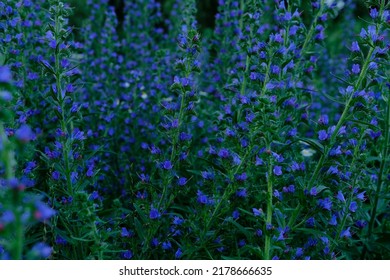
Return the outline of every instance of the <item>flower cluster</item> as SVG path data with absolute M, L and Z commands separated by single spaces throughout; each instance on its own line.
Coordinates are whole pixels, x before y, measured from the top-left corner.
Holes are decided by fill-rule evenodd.
M 84 7 L 78 5 L 74 9 L 59 0 L 20 0 L 0 4 L 0 258 L 105 259 L 367 259 L 388 258 L 389 217 L 390 75 L 388 70 L 390 47 L 390 2 L 383 0 L 368 1 L 363 20 L 358 19 L 356 1 L 218 0 L 213 22 L 207 26 L 202 25 L 203 2 L 192 0 L 126 0 L 122 1 L 84 0 L 88 7 L 81 26 L 74 28 L 71 23 Z
M 15 98 L 11 69 L 7 66 L 0 66 L 0 107 L 1 111 L 0 120 L 0 197 L 1 201 L 0 206 L 0 259 L 18 259 L 27 258 L 32 259 L 49 258 L 52 252 L 52 248 L 45 243 L 41 242 L 32 246 L 27 244 L 31 243 L 26 237 L 26 232 L 30 227 L 34 227 L 39 223 L 48 224 L 50 220 L 57 212 L 49 207 L 42 196 L 30 191 L 30 189 L 35 188 L 35 183 L 30 174 L 36 166 L 35 162 L 29 162 L 24 169 L 20 162 L 19 158 L 25 154 L 31 141 L 35 140 L 36 136 L 30 127 L 24 124 L 17 128 L 13 133 L 7 132 L 7 127 L 14 124 L 14 115 L 12 109 Z

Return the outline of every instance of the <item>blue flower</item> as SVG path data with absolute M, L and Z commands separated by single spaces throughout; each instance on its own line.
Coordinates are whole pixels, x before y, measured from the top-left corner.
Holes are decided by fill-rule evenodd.
M 214 180 L 215 176 L 213 172 L 206 171 L 202 171 L 201 173 L 202 177 L 206 180 Z
M 293 161 L 291 165 L 291 170 L 295 172 L 295 171 L 299 171 L 300 169 L 300 167 L 298 163 L 294 161 Z
M 168 250 L 172 249 L 172 245 L 170 241 L 166 241 L 164 242 L 163 242 L 161 246 L 162 246 L 163 250 Z
M 271 68 L 271 73 L 275 75 L 278 75 L 280 72 L 280 67 L 276 65 L 272 65 Z
M 318 203 L 320 207 L 326 210 L 329 210 L 330 211 L 332 207 L 332 203 L 331 199 L 327 197 L 328 198 L 323 199 L 319 199 Z
M 298 30 L 299 30 L 299 27 L 295 25 L 293 25 L 292 27 L 291 25 L 289 32 L 289 36 L 294 36 L 296 35 Z
M 365 191 L 364 191 L 360 193 L 356 196 L 357 198 L 358 199 L 362 201 L 366 200 L 365 199 Z
M 150 219 L 158 219 L 162 216 L 161 215 L 157 209 L 155 208 L 151 208 L 150 213 L 149 215 Z
M 346 239 L 351 237 L 350 227 L 346 228 L 348 229 L 343 230 L 340 234 L 340 238 L 346 238 Z
M 44 221 L 48 219 L 49 219 L 56 214 L 56 211 L 49 207 L 44 203 L 40 201 L 37 201 L 35 205 L 36 209 L 34 213 L 34 216 L 37 220 Z
M 349 210 L 352 212 L 356 212 L 356 211 L 358 207 L 358 203 L 357 205 L 356 201 L 352 201 L 349 207 Z
M 282 171 L 282 167 L 280 166 L 274 166 L 273 171 L 273 173 L 277 176 L 281 176 L 283 174 Z
M 260 166 L 264 165 L 264 163 L 263 159 L 262 159 L 256 155 L 256 160 L 255 164 L 256 166 Z
M 37 165 L 35 161 L 31 161 L 29 162 L 28 162 L 26 167 L 23 171 L 24 174 L 28 174 L 32 172 L 35 167 L 36 169 Z
M 338 224 L 337 220 L 337 216 L 334 214 L 333 214 L 329 222 L 329 225 L 336 226 Z
M 126 250 L 122 255 L 124 259 L 132 259 L 133 257 L 133 252 L 130 250 Z
M 218 156 L 225 159 L 229 157 L 230 154 L 228 149 L 224 148 L 223 148 L 218 152 Z
M 179 186 L 183 186 L 187 184 L 187 178 L 183 177 L 180 177 L 178 180 L 178 184 Z
M 211 205 L 214 204 L 214 200 L 209 198 L 207 195 L 203 194 L 203 192 L 199 190 L 197 192 L 197 202 L 203 204 L 207 205 Z
M 249 78 L 253 81 L 258 80 L 260 76 L 259 74 L 255 72 L 251 72 Z
M 325 236 L 321 236 L 323 237 L 320 237 L 321 241 L 326 245 L 330 244 L 329 243 L 329 239 Z
M 337 167 L 338 166 L 330 166 L 330 167 L 327 172 L 327 174 L 332 175 L 338 175 L 339 171 Z
M 295 186 L 293 185 L 289 185 L 287 188 L 288 192 L 290 193 L 294 193 L 295 191 Z
M 273 192 L 274 197 L 275 197 L 280 200 L 284 199 L 283 198 L 282 194 L 277 190 L 274 190 L 274 194 Z
M 357 74 L 361 73 L 360 72 L 360 65 L 358 64 L 353 64 L 352 67 L 352 73 Z
M 78 173 L 74 171 L 71 173 L 71 180 L 73 184 L 75 184 L 78 178 Z
M 58 235 L 55 240 L 55 243 L 59 245 L 66 245 L 68 243 L 67 240 L 62 237 Z
M 52 252 L 52 248 L 46 244 L 41 242 L 42 243 L 39 243 L 35 244 L 31 250 L 32 254 L 36 257 L 41 258 L 47 259 L 46 258 L 50 257 L 50 256 Z
M 240 216 L 240 214 L 238 210 L 234 210 L 232 214 L 233 219 L 238 219 Z
M 234 137 L 236 134 L 236 132 L 228 128 L 227 128 L 225 132 L 225 134 L 229 137 Z
M 297 248 L 295 255 L 298 259 L 299 258 L 303 255 L 304 251 L 303 248 Z
M 142 200 L 147 198 L 148 196 L 148 194 L 146 190 L 145 190 L 142 192 L 138 191 L 136 195 L 136 198 L 141 199 L 142 199 Z
M 171 168 L 173 167 L 171 161 L 167 160 L 162 163 L 162 167 L 167 170 L 173 169 Z
M 241 164 L 241 161 L 240 157 L 236 154 L 232 154 L 233 164 L 237 166 Z
M 318 139 L 322 141 L 324 141 L 328 139 L 328 135 L 326 131 L 327 130 L 320 130 L 318 133 Z
M 179 225 L 183 224 L 184 220 L 181 218 L 177 216 L 174 216 L 172 224 L 173 223 L 175 225 Z
M 329 119 L 328 115 L 321 115 L 318 121 L 319 124 L 322 125 L 328 125 L 329 121 Z
M 2 100 L 8 102 L 12 100 L 13 98 L 12 94 L 9 92 L 4 90 L 0 90 L 0 100 Z
M 315 223 L 315 219 L 314 217 L 310 217 L 308 220 L 307 218 L 306 225 L 310 228 L 314 227 Z
M 98 191 L 93 191 L 90 196 L 89 199 L 89 200 L 93 201 L 94 200 L 100 199 L 101 201 L 102 197 L 99 195 Z
M 150 176 L 147 174 L 142 173 L 142 174 L 139 175 L 139 177 L 143 183 L 151 181 L 150 180 Z
M 353 43 L 352 41 L 351 51 L 354 52 L 359 52 L 360 50 L 360 48 L 358 42 L 354 41 Z
M 379 15 L 379 13 L 377 9 L 375 8 L 374 8 L 370 10 L 370 17 L 374 19 L 378 17 Z
M 175 253 L 175 258 L 178 259 L 182 257 L 183 253 L 181 249 L 182 248 L 178 248 L 178 249 Z
M 314 247 L 318 244 L 318 239 L 310 237 L 305 245 L 305 248 Z
M 289 231 L 290 230 L 288 226 L 284 227 L 286 228 L 281 228 L 277 229 L 279 230 L 279 235 L 277 239 L 277 241 L 282 241 L 286 239 L 287 238 L 287 234 Z
M 4 211 L 3 215 L 0 218 L 0 223 L 1 223 L 7 224 L 13 222 L 15 220 L 15 216 L 13 212 L 9 210 L 5 211 Z
M 122 227 L 121 232 L 121 236 L 124 237 L 131 237 L 133 236 L 133 232 L 128 230 L 127 229 L 126 227 Z
M 330 253 L 330 248 L 328 246 L 324 246 L 326 247 L 323 249 L 324 254 L 327 255 Z
M 33 132 L 29 126 L 27 125 L 22 125 L 15 133 L 15 137 L 22 142 L 24 142 L 26 143 L 34 139 L 35 136 Z
M 236 177 L 236 180 L 240 182 L 244 182 L 247 178 L 247 176 L 246 172 L 241 173 L 243 174 L 236 174 L 235 179 Z
M 342 154 L 341 147 L 342 146 L 337 146 L 336 148 L 332 148 L 329 153 L 330 156 L 338 156 Z
M 191 134 L 183 132 L 181 132 L 180 135 L 180 141 L 187 141 L 191 140 L 192 136 Z
M 342 192 L 340 191 L 338 191 L 336 198 L 340 201 L 344 203 L 346 202 L 345 198 Z
M 236 196 L 238 197 L 245 198 L 247 195 L 247 189 L 245 188 L 243 188 L 236 191 Z
M 372 25 L 368 26 L 367 31 L 366 30 L 362 28 L 360 35 L 363 38 L 368 38 L 375 42 L 378 40 L 378 36 L 376 32 L 376 27 L 375 25 Z
M 370 70 L 374 70 L 378 69 L 378 64 L 374 62 L 370 62 L 369 65 L 368 69 Z
M 283 162 L 284 161 L 284 157 L 283 156 L 278 154 L 274 152 L 272 152 L 273 157 L 279 162 Z
M 294 128 L 290 130 L 287 135 L 289 137 L 295 137 L 296 136 L 298 132 L 297 128 Z
M 359 228 L 363 228 L 368 224 L 367 221 L 361 220 L 357 220 L 359 221 L 356 221 L 355 225 Z
M 154 237 L 151 241 L 151 245 L 154 247 L 157 247 L 159 243 L 159 240 L 158 239 Z
M 87 169 L 86 176 L 88 177 L 92 177 L 94 173 L 93 168 L 94 167 L 91 167 Z
M 252 208 L 252 209 L 254 216 L 262 216 L 263 214 L 263 210 L 262 209 Z
M 12 75 L 9 67 L 7 66 L 0 66 L 0 83 L 11 83 L 12 81 Z

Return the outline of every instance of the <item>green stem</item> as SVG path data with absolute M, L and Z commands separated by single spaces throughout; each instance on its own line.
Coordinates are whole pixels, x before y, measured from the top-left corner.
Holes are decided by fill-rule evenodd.
M 24 233 L 24 229 L 22 221 L 22 211 L 19 206 L 21 205 L 21 198 L 20 191 L 15 189 L 16 190 L 10 190 L 13 194 L 13 201 L 15 220 L 14 227 L 14 231 L 15 235 L 11 252 L 12 259 L 17 260 L 21 260 L 23 256 Z M 2 122 L 0 122 L 0 133 L 1 141 L 3 146 L 3 150 L 5 174 L 5 179 L 8 181 L 14 179 L 15 175 L 14 169 L 15 165 L 15 159 L 14 154 L 11 143 L 7 137 Z
M 390 144 L 389 141 L 390 119 L 390 100 L 387 100 L 386 115 L 384 133 L 385 133 L 384 138 L 383 150 L 381 154 L 381 160 L 380 167 L 376 189 L 374 199 L 374 204 L 371 213 L 371 215 L 368 228 L 367 236 L 369 237 L 371 236 L 376 218 L 378 205 L 382 187 L 383 181 L 384 172 L 386 169 L 386 163 L 388 159 L 388 149 Z M 366 252 L 366 250 L 364 250 L 364 255 Z
M 15 247 L 14 252 L 13 259 L 17 260 L 21 260 L 23 255 L 24 232 L 23 224 L 22 223 L 20 210 L 17 209 L 15 215 L 15 227 L 16 231 L 15 242 Z M 20 200 L 18 196 L 18 198 L 20 204 Z
M 240 92 L 241 95 L 244 95 L 246 90 L 247 82 L 247 77 L 250 65 L 250 56 L 248 53 L 246 57 L 246 61 L 245 72 L 243 74 L 243 81 L 241 85 Z M 242 111 L 241 109 L 243 108 L 239 108 L 237 113 L 237 117 L 238 123 L 241 119 L 241 115 Z
M 381 158 L 380 170 L 378 176 L 378 180 L 374 199 L 374 203 L 371 214 L 367 235 L 370 237 L 373 229 L 376 217 L 379 200 L 383 181 L 383 174 L 385 170 L 388 152 L 389 145 L 390 145 L 389 141 L 390 119 L 390 101 L 387 97 L 387 102 L 386 113 L 384 133 L 385 133 L 384 138 L 384 143 Z M 385 9 L 385 0 L 382 0 L 380 8 L 380 17 L 382 17 Z M 366 246 L 363 252 L 366 253 Z
M 266 87 L 270 79 L 269 75 L 271 64 L 273 59 L 273 55 L 272 55 L 269 60 L 267 64 L 264 80 L 262 88 L 260 93 L 260 97 L 264 96 L 266 92 Z
M 340 224 L 336 233 L 336 235 L 333 241 L 334 241 L 330 248 L 330 252 L 332 252 L 334 249 L 339 243 L 338 241 L 340 238 L 341 233 L 345 226 L 347 219 L 349 215 L 349 208 L 352 201 L 353 195 L 353 188 L 356 182 L 356 178 L 355 177 L 355 181 L 352 187 L 351 193 L 348 199 L 344 209 L 344 214 Z
M 180 132 L 184 121 L 185 107 L 186 103 L 187 93 L 186 89 L 182 86 L 181 87 L 181 100 L 178 118 L 178 126 L 175 130 L 172 141 L 172 149 L 171 153 L 170 160 L 172 164 L 175 164 L 175 169 L 179 170 L 180 168 L 180 162 L 178 159 L 176 163 L 176 153 L 177 153 L 176 149 L 179 142 Z M 158 209 L 160 208 L 163 201 L 165 201 L 165 198 L 168 192 L 168 187 L 172 179 L 170 175 L 164 175 L 164 179 L 163 192 L 158 205 Z M 187 61 L 185 68 L 185 77 L 188 79 L 191 73 L 191 64 Z
M 345 107 L 333 133 L 332 133 L 329 144 L 329 147 L 332 147 L 336 139 L 338 133 L 340 129 L 347 119 L 350 108 L 354 97 L 353 93 L 349 97 L 346 103 Z M 369 50 L 364 62 L 362 69 L 356 82 L 354 86 L 354 92 L 359 90 L 362 83 L 367 74 L 368 69 L 371 58 L 375 50 L 375 46 L 370 45 Z M 326 153 L 322 154 L 320 159 L 310 180 L 308 187 L 311 187 L 317 178 L 320 170 L 324 161 L 327 156 L 328 149 L 325 149 Z M 381 5 L 379 14 L 381 19 L 385 8 L 385 1 L 381 1 Z M 382 25 L 381 23 L 377 23 L 377 30 L 380 30 Z
M 320 8 L 315 17 L 312 23 L 309 31 L 307 35 L 303 45 L 301 49 L 301 55 L 304 55 L 309 44 L 314 34 L 317 23 L 319 17 L 323 12 L 324 7 L 325 3 L 325 0 L 321 0 L 320 7 Z
M 241 0 L 240 5 L 240 9 L 244 14 L 245 6 L 245 0 Z M 243 16 L 241 16 L 240 19 L 239 26 L 240 30 L 243 30 Z
M 61 128 L 63 132 L 67 136 L 70 134 L 67 128 L 64 99 L 62 95 L 62 70 L 60 64 L 60 56 L 59 52 L 60 50 L 56 47 L 55 54 L 55 74 L 57 94 L 56 99 L 60 106 L 61 110 L 61 117 L 60 122 Z M 69 149 L 68 144 L 66 139 L 62 138 L 62 141 L 61 141 L 63 153 L 65 168 L 65 175 L 67 183 L 67 188 L 69 195 L 73 196 L 74 192 L 71 180 L 70 173 Z M 60 12 L 58 2 L 56 8 L 54 31 L 55 29 L 55 38 L 58 45 L 61 40 L 60 35 L 61 25 L 60 27 L 59 14 Z
M 249 70 L 250 62 L 250 57 L 248 53 L 246 57 L 246 62 L 245 71 L 243 77 L 243 81 L 241 85 L 240 93 L 241 95 L 245 94 L 247 82 L 247 75 Z
M 354 192 L 354 188 L 357 182 L 359 175 L 358 169 L 356 166 L 354 174 L 355 173 L 356 174 L 354 178 L 352 186 L 350 186 L 351 190 L 349 197 L 345 206 L 344 211 L 343 217 L 336 233 L 333 244 L 330 247 L 330 248 L 331 253 L 338 244 L 338 241 L 340 238 L 341 233 L 345 226 L 347 219 L 349 215 L 348 211 L 353 198 Z M 355 164 L 355 163 L 358 158 L 358 154 L 362 143 L 363 142 L 364 134 L 360 137 L 359 141 L 354 150 L 353 161 L 352 159 L 351 168 L 356 165 Z
M 72 165 L 70 155 L 73 140 L 71 134 L 73 130 L 73 125 L 71 121 L 68 121 L 68 116 L 66 112 L 65 96 L 63 96 L 63 91 L 62 87 L 63 83 L 63 70 L 61 64 L 61 49 L 57 46 L 54 52 L 55 62 L 55 80 L 57 93 L 55 97 L 59 107 L 61 110 L 59 123 L 60 122 L 61 129 L 65 136 L 61 136 L 61 140 L 60 140 L 62 147 L 64 171 L 66 180 L 67 194 L 74 198 L 78 189 L 75 189 L 71 179 Z M 61 34 L 64 27 L 60 20 L 61 12 L 60 1 L 56 1 L 52 4 L 56 6 L 54 18 L 54 35 L 57 45 L 61 44 L 64 40 Z M 74 221 L 70 221 L 67 217 L 63 216 L 63 226 L 69 225 L 68 232 L 79 239 L 81 230 L 79 223 Z M 85 259 L 84 248 L 85 250 L 84 244 L 80 241 L 76 241 L 72 249 L 73 249 L 74 259 Z M 79 211 L 72 208 L 70 211 Z M 53 191 L 54 195 L 56 192 L 54 189 Z
M 266 226 L 272 224 L 273 200 L 272 202 L 273 186 L 273 169 L 272 156 L 270 153 L 269 157 L 268 164 L 267 189 L 267 207 Z M 265 239 L 264 259 L 268 260 L 270 259 L 271 247 L 271 236 L 272 235 L 267 232 Z M 270 152 L 270 145 L 269 144 L 267 148 Z
M 215 208 L 212 214 L 208 220 L 205 227 L 204 232 L 206 234 L 212 224 L 213 221 L 221 206 L 234 190 L 235 189 L 231 187 L 235 185 L 233 184 L 235 183 L 231 182 L 227 187 L 222 197 Z M 246 160 L 249 154 L 252 149 L 252 146 L 250 146 L 247 151 L 238 167 L 236 168 L 234 172 L 231 173 L 230 180 L 231 181 L 233 181 L 235 176 L 241 168 L 243 164 Z
M 340 239 L 340 235 L 345 226 L 347 219 L 349 215 L 348 211 L 353 198 L 354 192 L 354 188 L 360 175 L 358 171 L 358 166 L 355 166 L 356 162 L 359 158 L 359 153 L 365 134 L 363 133 L 360 138 L 358 143 L 355 147 L 354 149 L 353 158 L 350 167 L 354 174 L 355 174 L 352 186 L 350 186 L 351 192 L 345 206 L 342 220 L 339 226 L 334 239 L 333 243 L 330 247 L 330 249 L 331 253 L 338 244 L 338 240 Z
M 329 149 L 332 147 L 335 142 L 337 136 L 339 131 L 344 124 L 347 119 L 352 103 L 354 96 L 353 92 L 349 97 L 347 101 L 342 114 L 330 138 L 329 145 L 324 149 L 324 153 L 321 156 L 317 164 L 314 172 L 308 184 L 308 188 L 312 187 L 314 182 L 316 181 L 325 160 L 328 156 Z M 375 48 L 370 47 L 369 51 L 365 60 L 363 66 L 362 70 L 354 86 L 354 93 L 360 88 L 361 84 L 367 73 L 370 60 Z
M 173 162 L 176 156 L 176 147 L 179 139 L 180 131 L 181 126 L 183 121 L 183 117 L 185 104 L 185 99 L 187 98 L 186 93 L 186 91 L 183 87 L 182 89 L 181 102 L 179 111 L 178 122 L 178 126 L 175 131 L 175 133 L 172 140 L 172 150 L 170 159 L 173 164 Z M 188 78 L 188 74 L 187 73 L 186 78 Z M 177 168 L 179 168 L 178 165 Z

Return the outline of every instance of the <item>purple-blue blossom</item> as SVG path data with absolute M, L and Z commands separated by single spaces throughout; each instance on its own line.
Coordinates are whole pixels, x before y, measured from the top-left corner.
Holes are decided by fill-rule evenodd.
M 28 142 L 34 139 L 35 138 L 35 134 L 34 133 L 30 127 L 31 126 L 26 125 L 22 125 L 20 128 L 15 131 L 15 137 L 22 142 Z
M 0 66 L 0 83 L 11 83 L 12 81 L 12 74 L 10 68 L 7 66 Z
M 318 133 L 318 139 L 322 141 L 324 141 L 328 139 L 329 137 L 327 132 L 325 131 L 327 130 L 320 130 Z
M 274 166 L 273 171 L 273 173 L 277 176 L 281 176 L 283 174 L 282 169 L 282 167 L 280 166 Z
M 384 242 L 376 234 L 383 231 L 383 197 L 390 178 L 387 167 L 388 92 L 390 84 L 387 78 L 390 41 L 386 30 L 390 17 L 388 9 L 378 4 L 365 8 L 351 0 L 346 0 L 343 7 L 334 1 L 274 1 L 234 1 L 218 0 L 213 9 L 206 8 L 206 1 L 163 1 L 153 0 L 121 1 L 121 7 L 106 0 L 87 0 L 88 13 L 81 13 L 79 6 L 61 5 L 57 1 L 27 0 L 0 2 L 0 36 L 3 64 L 0 68 L 0 187 L 0 259 L 99 259 L 202 259 L 239 258 L 287 259 L 386 258 Z M 371 238 L 379 244 L 374 250 L 363 241 Z M 82 27 L 75 21 L 82 14 Z M 356 250 L 349 250 L 352 240 Z
M 150 212 L 149 213 L 149 218 L 153 220 L 158 219 L 162 216 L 161 215 L 157 209 L 155 208 L 151 208 Z

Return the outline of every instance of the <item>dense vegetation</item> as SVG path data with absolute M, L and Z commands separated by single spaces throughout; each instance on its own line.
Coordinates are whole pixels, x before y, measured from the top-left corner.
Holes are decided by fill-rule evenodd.
M 75 8 L 58 0 L 7 0 L 0 3 L 0 259 L 388 259 L 390 255 L 390 173 L 389 154 L 390 138 L 390 82 L 389 49 L 390 3 L 386 0 L 367 1 L 233 0 L 206 1 L 184 0 L 169 1 L 143 0 L 89 0 Z

